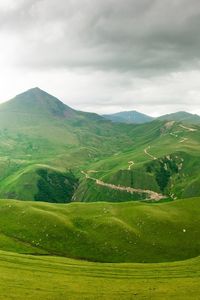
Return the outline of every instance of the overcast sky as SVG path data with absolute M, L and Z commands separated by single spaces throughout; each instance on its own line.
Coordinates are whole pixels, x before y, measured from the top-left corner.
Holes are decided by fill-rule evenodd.
M 200 0 L 194 0 L 31 0 L 0 0 L 0 102 L 7 100 L 15 95 L 28 89 L 37 86 L 56 96 L 73 108 L 100 113 L 107 113 L 134 109 L 154 116 L 175 111 L 184 110 L 200 114 Z

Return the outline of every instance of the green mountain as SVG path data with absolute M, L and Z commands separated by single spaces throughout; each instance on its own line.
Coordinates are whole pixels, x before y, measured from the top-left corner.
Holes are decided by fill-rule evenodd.
M 8 112 L 18 114 L 32 114 L 53 116 L 62 117 L 73 117 L 77 114 L 75 110 L 72 109 L 66 105 L 56 98 L 36 87 L 29 90 L 2 104 L 1 103 L 0 110 L 1 114 Z
M 110 201 L 114 202 L 136 200 L 161 200 L 200 196 L 199 185 L 200 181 L 199 166 L 200 162 L 199 155 L 200 140 L 199 125 L 193 125 L 187 126 L 179 122 L 157 120 L 143 124 L 126 124 L 114 123 L 94 114 L 77 111 L 69 107 L 56 98 L 35 87 L 7 102 L 0 105 L 0 198 L 56 202 L 85 201 Z
M 113 122 L 127 123 L 132 124 L 130 123 L 139 124 L 150 122 L 154 119 L 154 118 L 136 111 L 122 111 L 124 112 L 120 112 L 112 114 L 107 114 L 101 115 L 105 118 L 112 121 Z
M 200 116 L 196 114 L 192 114 L 187 112 L 181 111 L 179 112 L 173 113 L 164 115 L 159 117 L 158 119 L 163 120 L 174 121 L 178 122 L 182 122 L 190 124 L 200 124 Z

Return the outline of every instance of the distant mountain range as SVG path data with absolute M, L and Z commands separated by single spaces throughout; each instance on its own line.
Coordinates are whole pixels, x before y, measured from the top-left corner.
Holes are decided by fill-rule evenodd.
M 150 122 L 153 120 L 154 120 L 154 118 L 139 112 L 135 111 L 123 111 L 125 112 L 120 112 L 112 114 L 109 114 L 101 115 L 105 118 L 114 122 L 127 123 L 131 123 L 140 124 Z
M 131 111 L 124 111 L 111 114 L 107 114 L 99 115 L 95 113 L 90 113 L 78 111 L 73 109 L 65 104 L 55 97 L 51 95 L 37 87 L 36 87 L 18 95 L 12 99 L 4 103 L 0 104 L 0 112 L 12 112 L 17 114 L 20 113 L 42 114 L 46 116 L 50 115 L 56 117 L 60 117 L 70 119 L 85 119 L 83 118 L 89 119 L 93 118 L 96 120 L 104 120 L 106 119 L 116 123 L 137 124 L 142 124 L 150 122 L 157 119 L 158 120 L 170 121 L 183 122 L 193 124 L 200 124 L 200 116 L 196 114 L 192 114 L 184 111 L 181 111 L 160 116 L 156 118 L 142 113 L 135 110 Z
M 192 114 L 187 112 L 182 111 L 174 113 L 163 115 L 159 117 L 155 118 L 152 117 L 142 113 L 135 111 L 122 111 L 124 112 L 120 112 L 112 114 L 107 114 L 101 115 L 105 118 L 112 121 L 113 122 L 121 123 L 134 124 L 141 124 L 150 122 L 156 119 L 161 120 L 171 121 L 182 122 L 190 124 L 200 124 L 200 116 L 196 114 Z

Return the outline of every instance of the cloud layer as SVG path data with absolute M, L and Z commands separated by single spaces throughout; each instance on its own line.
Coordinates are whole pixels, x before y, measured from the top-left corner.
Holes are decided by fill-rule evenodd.
M 102 111 L 101 102 L 103 106 L 103 112 L 121 109 L 133 109 L 137 108 L 150 113 L 163 113 L 164 109 L 184 109 L 200 112 L 197 101 L 200 95 L 199 67 L 200 63 L 200 4 L 199 0 L 118 0 L 23 0 L 1 0 L 0 7 L 0 45 L 2 54 L 0 60 L 0 76 L 4 78 L 4 87 L 1 98 L 26 88 L 35 83 L 60 96 L 75 107 L 89 110 Z M 156 112 L 152 109 L 152 105 L 156 105 Z

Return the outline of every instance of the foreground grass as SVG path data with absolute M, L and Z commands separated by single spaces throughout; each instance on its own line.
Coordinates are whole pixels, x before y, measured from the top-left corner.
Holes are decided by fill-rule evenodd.
M 199 283 L 200 277 L 200 258 L 197 258 L 185 261 L 172 263 L 152 264 L 103 264 L 86 262 L 57 257 L 51 257 L 24 255 L 16 254 L 0 251 L 0 299 L 5 300 L 9 299 L 22 300 L 34 299 L 41 300 L 64 300 L 68 299 L 72 300 L 97 299 L 121 299 L 125 300 L 134 299 L 158 299 L 163 300 L 167 299 L 185 300 L 189 299 L 193 300 L 200 299 L 200 287 Z

